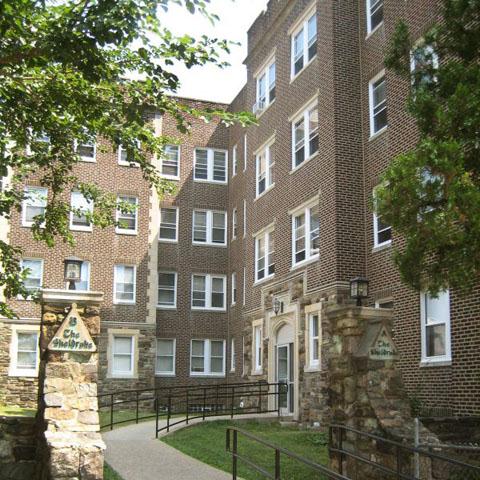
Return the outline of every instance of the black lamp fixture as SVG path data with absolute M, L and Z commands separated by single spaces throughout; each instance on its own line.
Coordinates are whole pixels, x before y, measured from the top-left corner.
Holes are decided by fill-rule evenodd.
M 83 261 L 77 258 L 72 257 L 64 260 L 64 278 L 68 285 L 68 290 L 76 290 L 75 284 L 81 280 L 81 269 Z
M 357 300 L 356 306 L 362 306 L 362 300 L 368 297 L 368 288 L 369 282 L 366 278 L 362 277 L 356 277 L 350 281 L 350 297 Z
M 276 296 L 273 301 L 273 310 L 276 316 L 279 312 L 283 313 L 283 303 L 284 302 L 280 301 Z

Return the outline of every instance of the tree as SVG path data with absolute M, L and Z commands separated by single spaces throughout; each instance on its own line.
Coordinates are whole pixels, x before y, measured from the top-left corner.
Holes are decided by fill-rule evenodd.
M 374 207 L 385 222 L 390 224 L 403 240 L 401 247 L 394 252 L 394 259 L 399 268 L 403 281 L 418 290 L 430 291 L 433 295 L 446 288 L 455 287 L 463 290 L 471 288 L 478 279 L 480 270 L 480 0 L 443 0 L 443 21 L 428 30 L 421 44 L 414 43 L 405 22 L 398 25 L 385 62 L 386 66 L 411 83 L 411 91 L 406 106 L 418 126 L 419 138 L 415 148 L 396 157 L 383 176 L 381 187 L 376 191 Z
M 95 185 L 80 182 L 73 174 L 73 168 L 80 159 L 75 145 L 86 143 L 99 136 L 107 139 L 113 148 L 122 145 L 130 159 L 140 165 L 145 179 L 162 195 L 172 191 L 173 186 L 159 177 L 151 162 L 152 155 L 162 155 L 164 145 L 175 140 L 164 137 L 156 138 L 148 115 L 153 112 L 173 115 L 181 132 L 189 130 L 186 114 L 209 120 L 216 116 L 228 123 L 238 121 L 245 125 L 253 121 L 249 114 L 231 114 L 222 110 L 194 110 L 172 98 L 179 85 L 179 79 L 168 69 L 177 61 L 189 67 L 211 63 L 224 67 L 221 54 L 229 52 L 230 42 L 204 37 L 196 40 L 189 36 L 175 37 L 162 25 L 161 19 L 172 3 L 182 5 L 192 13 L 199 12 L 215 22 L 218 18 L 207 10 L 209 0 L 68 0 L 53 2 L 42 0 L 3 0 L 0 4 L 0 178 L 13 171 L 11 184 L 0 193 L 0 216 L 9 218 L 13 209 L 20 210 L 25 195 L 23 187 L 26 178 L 33 173 L 41 172 L 41 184 L 49 189 L 48 204 L 45 213 L 36 217 L 32 231 L 35 238 L 53 247 L 58 240 L 75 243 L 67 225 L 71 207 L 63 200 L 62 193 L 74 186 L 96 205 L 90 220 L 102 228 L 115 223 L 116 200 L 112 193 L 100 191 Z M 20 270 L 21 250 L 0 240 L 0 285 L 7 299 L 19 295 L 28 295 L 21 283 L 27 272 Z M 13 312 L 5 302 L 0 302 L 0 315 L 13 316 Z M 135 208 L 128 204 L 119 204 L 119 208 L 125 212 Z M 141 79 L 131 80 L 132 71 Z M 40 140 L 48 136 L 48 143 Z

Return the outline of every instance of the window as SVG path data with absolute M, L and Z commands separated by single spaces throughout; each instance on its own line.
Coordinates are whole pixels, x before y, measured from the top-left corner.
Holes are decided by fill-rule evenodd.
M 231 342 L 230 361 L 231 359 L 230 366 L 230 371 L 233 372 L 235 371 L 236 360 L 235 351 L 235 339 L 233 338 L 232 337 Z
M 316 56 L 317 50 L 317 26 L 316 13 L 314 13 L 302 22 L 298 28 L 293 32 L 292 36 L 291 57 L 292 61 L 291 70 L 292 79 Z
M 160 208 L 160 220 L 159 237 L 159 241 L 166 242 L 178 242 L 178 209 L 174 207 L 168 208 Z
M 39 355 L 39 327 L 31 325 L 12 325 L 12 334 L 10 348 L 10 359 L 9 376 L 33 377 L 38 375 Z
M 231 304 L 234 305 L 236 304 L 237 298 L 237 281 L 236 272 L 233 272 L 231 275 Z
M 137 197 L 122 195 L 117 196 L 117 202 L 127 204 L 133 209 L 128 212 L 122 212 L 120 208 L 117 208 L 116 217 L 116 221 L 119 223 L 116 227 L 116 233 L 123 234 L 137 234 L 137 211 L 138 201 Z
M 320 330 L 320 318 L 318 313 L 309 315 L 309 367 L 315 367 L 319 366 L 320 362 L 320 343 L 321 339 Z
M 112 371 L 113 375 L 128 376 L 133 376 L 134 372 L 134 336 L 127 336 L 113 335 L 113 345 L 112 349 L 113 365 Z
M 114 270 L 114 304 L 134 304 L 136 296 L 136 267 L 127 265 L 115 265 Z
M 29 271 L 26 277 L 23 282 L 24 288 L 33 295 L 35 293 L 42 287 L 43 281 L 43 260 L 39 259 L 22 259 L 21 264 L 22 271 L 28 269 Z
M 161 174 L 163 177 L 176 180 L 179 179 L 180 159 L 180 146 L 176 145 L 167 145 L 165 148 L 165 153 L 161 160 Z
M 421 312 L 422 334 L 422 362 L 429 363 L 445 361 L 451 361 L 450 317 L 450 305 L 449 290 L 439 293 L 438 298 L 434 298 L 426 293 L 421 293 Z
M 295 213 L 291 216 L 293 221 L 292 226 L 293 235 L 292 242 L 292 261 L 293 265 L 315 258 L 319 255 L 319 205 L 316 203 L 301 209 L 298 213 Z
M 22 208 L 22 226 L 31 226 L 35 223 L 35 218 L 45 214 L 47 203 L 48 190 L 46 188 L 36 187 L 26 187 Z
M 315 104 L 304 111 L 292 124 L 292 146 L 293 150 L 292 161 L 292 169 L 294 169 L 310 158 L 318 152 L 319 146 L 318 117 L 318 106 Z
M 260 113 L 275 100 L 276 94 L 276 69 L 275 60 L 271 60 L 264 69 L 262 69 L 256 78 L 256 102 L 254 108 L 254 113 Z
M 387 297 L 389 298 L 377 299 L 375 302 L 375 308 L 377 308 L 392 309 L 394 306 L 394 302 L 393 298 Z
M 382 72 L 369 82 L 370 118 L 370 134 L 373 136 L 387 127 L 387 111 L 386 92 L 386 88 L 384 72 Z
M 247 165 L 247 136 L 248 135 L 244 134 L 244 154 L 244 164 L 243 171 L 246 171 Z
M 386 224 L 382 222 L 382 218 L 375 213 L 373 215 L 374 237 L 374 248 L 378 247 L 391 244 L 392 238 L 392 230 L 391 226 Z
M 232 177 L 236 175 L 237 173 L 238 166 L 237 163 L 237 145 L 234 145 L 232 149 Z
M 242 300 L 242 305 L 245 306 L 246 304 L 246 267 L 244 267 L 243 270 L 243 281 Z
M 176 308 L 177 275 L 177 272 L 167 272 L 163 271 L 158 273 L 158 299 L 157 303 L 158 307 L 172 309 Z
M 81 161 L 88 162 L 96 162 L 96 144 L 93 139 L 82 143 L 75 141 L 75 149 L 76 153 L 80 156 Z
M 413 76 L 412 83 L 417 88 L 429 85 L 436 82 L 436 71 L 439 66 L 439 60 L 438 55 L 434 50 L 432 46 L 425 46 L 421 44 L 411 51 L 411 72 Z
M 265 148 L 256 155 L 256 195 L 257 197 L 266 191 L 274 185 L 273 171 L 274 165 L 274 160 L 271 145 L 267 145 Z
M 196 148 L 195 153 L 194 180 L 199 181 L 203 181 L 219 183 L 227 183 L 227 152 L 223 150 L 219 150 L 208 148 Z
M 155 371 L 156 375 L 169 376 L 175 376 L 175 366 L 176 344 L 176 339 L 157 339 L 156 358 L 156 364 Z
M 275 272 L 274 253 L 274 247 L 273 228 L 270 229 L 256 236 L 255 241 L 255 280 L 259 281 L 273 276 Z
M 129 150 L 121 145 L 119 145 L 118 150 L 118 164 L 123 166 L 136 167 L 140 166 L 135 161 L 135 153 L 133 150 Z M 136 143 L 136 148 L 140 150 L 140 143 L 138 140 Z
M 243 200 L 243 237 L 247 236 L 246 235 L 247 227 L 247 207 L 246 200 Z
M 238 234 L 238 221 L 237 210 L 235 207 L 232 212 L 232 240 L 236 239 Z
M 218 310 L 223 311 L 226 309 L 225 294 L 225 288 L 226 280 L 225 276 L 205 274 L 194 274 L 192 277 L 192 309 L 197 310 Z
M 93 202 L 85 198 L 81 192 L 72 192 L 71 197 L 70 227 L 71 230 L 84 231 L 92 231 L 92 225 L 90 219 L 93 212 Z
M 190 374 L 193 376 L 199 375 L 218 376 L 225 376 L 225 342 L 222 340 L 191 340 L 191 361 Z
M 262 328 L 262 324 L 254 324 L 253 328 L 254 344 L 254 373 L 262 373 L 262 363 L 263 347 Z
M 367 14 L 367 29 L 368 33 L 373 32 L 383 21 L 383 6 L 384 0 L 366 0 Z
M 226 245 L 226 212 L 220 212 L 208 210 L 194 210 L 193 215 L 193 244 L 197 243 L 213 245 Z
M 75 285 L 76 290 L 85 291 L 89 291 L 90 289 L 90 262 L 86 261 L 83 261 L 81 266 L 80 281 L 76 282 Z M 68 281 L 65 286 L 65 289 L 68 289 Z

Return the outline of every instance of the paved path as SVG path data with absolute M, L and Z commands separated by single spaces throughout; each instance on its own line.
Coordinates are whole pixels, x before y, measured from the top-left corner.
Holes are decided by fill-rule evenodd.
M 107 463 L 122 476 L 124 480 L 231 480 L 231 475 L 201 462 L 188 456 L 160 441 L 155 438 L 155 421 L 142 423 L 119 428 L 101 434 L 107 446 L 106 457 Z M 267 415 L 243 416 L 239 418 L 253 418 L 264 417 Z M 227 419 L 231 417 L 216 417 L 207 420 L 215 420 Z M 185 423 L 170 429 L 174 430 L 185 427 Z M 201 418 L 190 422 L 190 424 L 202 422 Z

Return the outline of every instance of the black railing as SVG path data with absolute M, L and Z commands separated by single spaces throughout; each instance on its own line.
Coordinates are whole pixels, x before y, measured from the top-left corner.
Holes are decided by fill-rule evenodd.
M 226 384 L 213 384 L 187 385 L 137 390 L 128 390 L 99 395 L 99 408 L 101 416 L 101 429 L 112 429 L 116 425 L 154 419 L 156 424 L 155 428 L 156 436 L 162 431 L 169 431 L 171 427 L 183 423 L 187 424 L 194 419 L 228 415 L 232 418 L 236 415 L 249 414 L 276 413 L 280 416 L 282 403 L 286 402 L 287 385 L 283 383 L 268 383 L 262 382 L 257 382 Z
M 340 474 L 350 475 L 350 471 L 344 472 L 345 461 L 349 460 L 350 468 L 357 475 L 362 465 L 370 472 L 377 472 L 382 474 L 381 478 L 386 480 L 390 479 L 403 480 L 419 480 L 427 477 L 416 469 L 415 465 L 421 465 L 425 468 L 426 460 L 431 461 L 427 464 L 433 474 L 428 478 L 435 478 L 453 480 L 480 480 L 480 466 L 470 464 L 438 453 L 435 445 L 430 449 L 418 448 L 397 442 L 343 425 L 331 425 L 329 433 L 329 452 L 331 457 L 336 456 Z M 377 455 L 367 457 L 363 451 L 354 450 L 353 445 L 363 445 L 367 451 L 375 451 Z M 396 459 L 392 462 L 381 463 L 377 460 L 384 458 Z M 435 472 L 441 472 L 437 477 Z
M 238 476 L 238 461 L 243 462 L 246 466 L 260 474 L 265 478 L 276 480 L 281 480 L 282 476 L 281 465 L 281 460 L 282 456 L 287 457 L 307 467 L 313 471 L 323 474 L 322 478 L 326 479 L 343 480 L 349 480 L 348 478 L 330 469 L 325 466 L 312 461 L 284 448 L 269 442 L 241 429 L 234 427 L 228 427 L 226 431 L 226 451 L 232 454 L 232 479 L 237 480 Z M 259 465 L 246 456 L 239 453 L 238 444 L 238 439 L 239 435 L 247 439 L 272 450 L 272 461 L 273 467 L 270 472 L 264 465 Z

